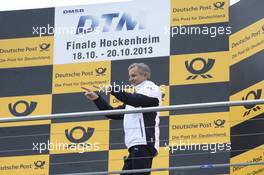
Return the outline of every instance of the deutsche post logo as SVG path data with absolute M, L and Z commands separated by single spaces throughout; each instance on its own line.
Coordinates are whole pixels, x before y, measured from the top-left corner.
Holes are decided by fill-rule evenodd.
M 39 161 L 35 161 L 34 163 L 35 167 L 35 169 L 44 169 L 45 161 L 37 160 Z
M 83 143 L 87 141 L 93 136 L 94 132 L 95 129 L 93 128 L 88 127 L 86 130 L 84 127 L 78 126 L 73 128 L 69 131 L 67 128 L 65 131 L 66 138 L 72 143 L 78 144 Z M 78 138 L 74 138 L 73 134 L 76 132 L 80 132 L 82 133 L 82 137 Z
M 40 51 L 50 51 L 48 50 L 50 46 L 50 44 L 44 43 L 43 43 L 39 45 Z
M 253 90 L 249 92 L 246 96 L 242 97 L 243 102 L 244 100 L 248 100 L 249 96 L 253 96 L 254 100 L 260 99 L 262 93 L 262 89 L 256 89 L 258 90 L 254 91 Z M 261 109 L 260 107 L 255 104 L 250 104 L 248 105 L 244 105 L 244 109 L 245 108 L 248 110 L 244 113 L 243 117 L 247 116 L 248 115 L 249 115 L 252 110 L 255 112 Z
M 94 70 L 96 71 L 96 76 L 104 76 L 107 69 L 108 68 L 104 68 L 100 67 Z
M 225 125 L 226 120 L 218 119 L 214 121 L 215 127 L 216 128 L 224 128 L 224 123 Z
M 225 2 L 219 1 L 217 2 L 216 2 L 213 4 L 215 8 L 215 10 L 222 9 L 224 9 Z
M 14 116 L 18 116 L 17 117 L 21 116 L 25 116 L 29 115 L 36 109 L 37 103 L 38 102 L 33 102 L 32 100 L 29 104 L 27 101 L 21 100 L 19 101 L 18 101 L 14 104 L 12 105 L 10 102 L 8 105 L 10 113 Z M 19 112 L 17 109 L 18 104 L 19 105 L 23 105 L 25 106 L 25 110 L 23 112 Z
M 213 76 L 209 74 L 206 74 L 213 66 L 215 62 L 215 60 L 209 58 L 207 61 L 203 58 L 198 58 L 200 57 L 193 59 L 189 64 L 189 61 L 185 61 L 185 65 L 187 70 L 191 73 L 194 74 L 187 77 L 186 80 L 193 80 L 200 76 L 205 79 L 209 78 L 213 78 Z M 202 63 L 202 65 L 199 69 L 195 68 L 194 64 L 200 63 L 198 62 Z

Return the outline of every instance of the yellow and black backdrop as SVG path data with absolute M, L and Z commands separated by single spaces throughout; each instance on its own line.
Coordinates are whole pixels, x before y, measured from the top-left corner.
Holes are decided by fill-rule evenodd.
M 0 12 L 0 117 L 9 117 L 32 116 L 91 111 L 97 110 L 94 104 L 86 99 L 83 94 L 82 86 L 98 90 L 94 86 L 117 85 L 125 89 L 128 84 L 127 67 L 133 62 L 143 62 L 149 65 L 152 70 L 152 80 L 159 85 L 163 94 L 162 105 L 173 105 L 234 100 L 259 99 L 263 97 L 263 64 L 263 33 L 264 29 L 263 18 L 263 2 L 259 0 L 243 0 L 229 8 L 229 0 L 174 0 L 168 1 L 158 0 L 156 1 L 133 1 L 84 6 L 49 8 Z M 109 120 L 103 116 L 77 117 L 39 121 L 0 123 L 0 174 L 40 175 L 120 170 L 127 152 L 124 144 L 122 122 Z M 263 166 L 209 168 L 211 164 L 263 161 L 263 104 L 252 106 L 230 107 L 161 112 L 160 127 L 161 133 L 160 142 L 161 146 L 159 156 L 154 160 L 153 168 L 195 165 L 208 165 L 199 169 L 156 172 L 151 174 L 165 175 L 187 174 L 191 175 L 234 174 L 263 174 Z M 113 107 L 122 103 L 110 96 L 101 94 Z

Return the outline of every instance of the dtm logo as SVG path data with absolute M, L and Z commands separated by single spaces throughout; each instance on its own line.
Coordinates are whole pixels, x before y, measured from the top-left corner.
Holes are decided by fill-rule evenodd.
M 255 100 L 260 99 L 262 93 L 262 89 L 258 89 L 255 91 L 251 91 L 244 97 L 242 97 L 242 100 L 248 100 L 250 95 L 252 95 L 254 99 Z M 250 114 L 251 110 L 253 110 L 255 112 L 261 109 L 258 105 L 257 107 L 256 104 L 251 104 L 249 105 L 244 105 L 244 107 L 248 110 L 244 113 L 243 117 L 244 117 Z
M 210 78 L 214 78 L 209 74 L 204 74 L 207 72 L 212 68 L 215 62 L 215 60 L 213 59 L 208 59 L 207 63 L 206 60 L 203 58 L 194 58 L 190 63 L 187 61 L 185 61 L 185 65 L 187 70 L 194 75 L 189 76 L 185 79 L 188 80 L 192 80 L 196 79 L 199 75 L 203 78 L 205 79 Z M 197 64 L 202 63 L 202 67 L 201 65 L 200 68 L 195 68 L 195 63 Z
M 71 142 L 76 144 L 83 143 L 90 139 L 94 133 L 94 130 L 96 129 L 88 127 L 87 129 L 84 128 L 80 126 L 76 126 L 78 127 L 75 127 L 69 131 L 68 130 L 68 129 L 65 130 L 65 134 L 67 139 Z M 74 138 L 73 133 L 75 132 L 76 135 L 76 131 L 78 133 L 80 133 L 81 131 L 82 135 L 80 138 Z
M 21 100 L 19 101 L 18 101 L 13 105 L 10 103 L 8 104 L 9 110 L 11 114 L 18 117 L 21 116 L 26 116 L 31 114 L 35 109 L 37 105 L 37 102 L 30 102 L 30 105 L 27 101 Z M 16 108 L 19 106 L 20 106 L 23 105 L 25 106 L 25 110 L 22 112 L 18 112 L 20 111 Z
M 122 31 L 122 30 L 126 25 L 126 30 L 135 30 L 137 26 L 139 30 L 141 30 L 145 28 L 143 23 L 136 20 L 132 18 L 129 14 L 126 13 L 122 14 L 116 13 L 112 13 L 110 14 L 103 14 L 100 19 L 96 16 L 90 16 L 92 15 L 80 16 L 79 20 L 76 32 L 76 34 L 85 34 L 90 33 L 94 31 L 98 28 L 102 28 L 102 32 L 109 32 L 111 28 L 114 28 L 114 31 Z M 140 15 L 140 21 L 142 21 L 143 18 L 144 20 L 144 15 Z M 104 24 L 99 23 L 101 18 L 104 22 Z

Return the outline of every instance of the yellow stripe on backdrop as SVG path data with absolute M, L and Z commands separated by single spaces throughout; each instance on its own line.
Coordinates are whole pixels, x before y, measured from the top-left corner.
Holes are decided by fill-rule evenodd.
M 8 39 L 0 40 L 0 68 L 6 68 L 27 67 L 39 66 L 48 65 L 52 65 L 53 63 L 53 36 L 46 36 L 44 37 L 20 38 L 12 39 Z
M 229 7 L 229 0 L 218 1 L 206 0 L 190 0 L 186 1 L 180 0 L 171 0 L 171 26 L 189 25 L 202 24 L 216 23 L 223 22 L 227 22 L 229 19 L 228 9 Z
M 50 150 L 50 154 L 74 153 L 94 152 L 98 151 L 102 151 L 109 150 L 109 120 L 100 120 L 98 121 L 77 122 L 61 123 L 55 124 L 51 124 L 50 144 L 52 147 Z
M 31 155 L 27 156 L 19 156 L 5 157 L 1 157 L 0 160 L 0 175 L 11 175 L 15 174 L 24 175 L 31 175 L 35 174 L 48 175 L 49 173 L 49 155 Z
M 53 94 L 69 93 L 78 92 L 83 92 L 82 86 L 86 87 L 90 87 L 93 90 L 99 90 L 101 89 L 96 89 L 94 86 L 102 87 L 103 86 L 109 85 L 110 83 L 111 62 L 107 61 L 103 62 L 92 62 L 88 63 L 68 64 L 54 65 L 53 68 L 53 81 L 52 90 Z
M 260 146 L 246 152 L 236 156 L 232 158 L 231 159 L 230 163 L 233 164 L 240 163 L 244 163 L 249 162 L 247 163 L 260 162 L 264 162 L 264 144 Z M 264 165 L 255 165 L 253 166 L 236 166 L 230 167 L 230 175 L 255 175 L 260 174 L 258 175 L 264 174 Z
M 222 143 L 229 143 L 230 141 L 229 112 L 218 112 L 216 113 L 191 114 L 182 115 L 178 115 L 170 116 L 170 127 L 169 131 L 170 145 L 187 145 L 196 144 L 203 145 L 201 144 Z
M 258 104 L 256 105 L 236 106 L 230 107 L 230 126 L 232 127 L 241 123 L 245 121 L 255 117 L 264 112 L 264 105 Z M 243 100 L 247 100 L 264 99 L 264 81 L 262 81 L 258 83 L 247 88 L 242 90 L 239 92 L 231 96 L 230 95 L 230 100 L 233 101 Z
M 24 126 L 28 126 L 43 125 L 49 125 L 51 122 L 51 120 L 40 120 L 38 121 L 31 121 L 19 122 L 15 122 L 1 123 L 1 127 L 11 127 Z M 48 134 L 50 133 L 45 133 Z
M 249 57 L 262 50 L 263 50 L 264 46 L 264 19 L 260 19 L 262 20 L 257 21 L 254 23 L 231 35 L 230 38 L 229 43 L 229 47 L 231 54 L 231 65 L 233 65 Z
M 170 61 L 170 85 L 198 84 L 217 82 L 228 82 L 229 80 L 229 52 L 222 51 L 224 52 L 215 52 L 201 53 L 191 54 L 177 55 L 171 56 Z
M 1 117 L 10 117 L 29 116 L 34 116 L 51 114 L 52 106 L 52 96 L 51 94 L 48 94 L 44 95 L 40 95 L 24 96 L 8 97 L 0 98 L 0 107 L 1 105 L 0 111 Z

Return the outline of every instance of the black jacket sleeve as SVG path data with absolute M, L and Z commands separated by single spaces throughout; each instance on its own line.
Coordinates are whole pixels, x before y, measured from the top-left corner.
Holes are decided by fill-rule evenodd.
M 119 100 L 126 104 L 136 107 L 147 107 L 158 106 L 159 104 L 159 102 L 158 98 L 149 97 L 145 95 L 136 93 L 129 93 L 121 91 L 117 92 L 112 91 L 111 94 L 117 98 Z
M 114 108 L 110 105 L 99 95 L 99 96 L 100 97 L 95 100 L 94 101 L 95 105 L 99 108 L 97 109 L 103 110 L 107 110 L 120 109 L 124 109 L 125 107 L 125 105 L 117 106 L 119 107 Z M 116 120 L 120 120 L 124 118 L 124 114 L 117 114 L 115 115 L 106 115 L 107 118 Z

